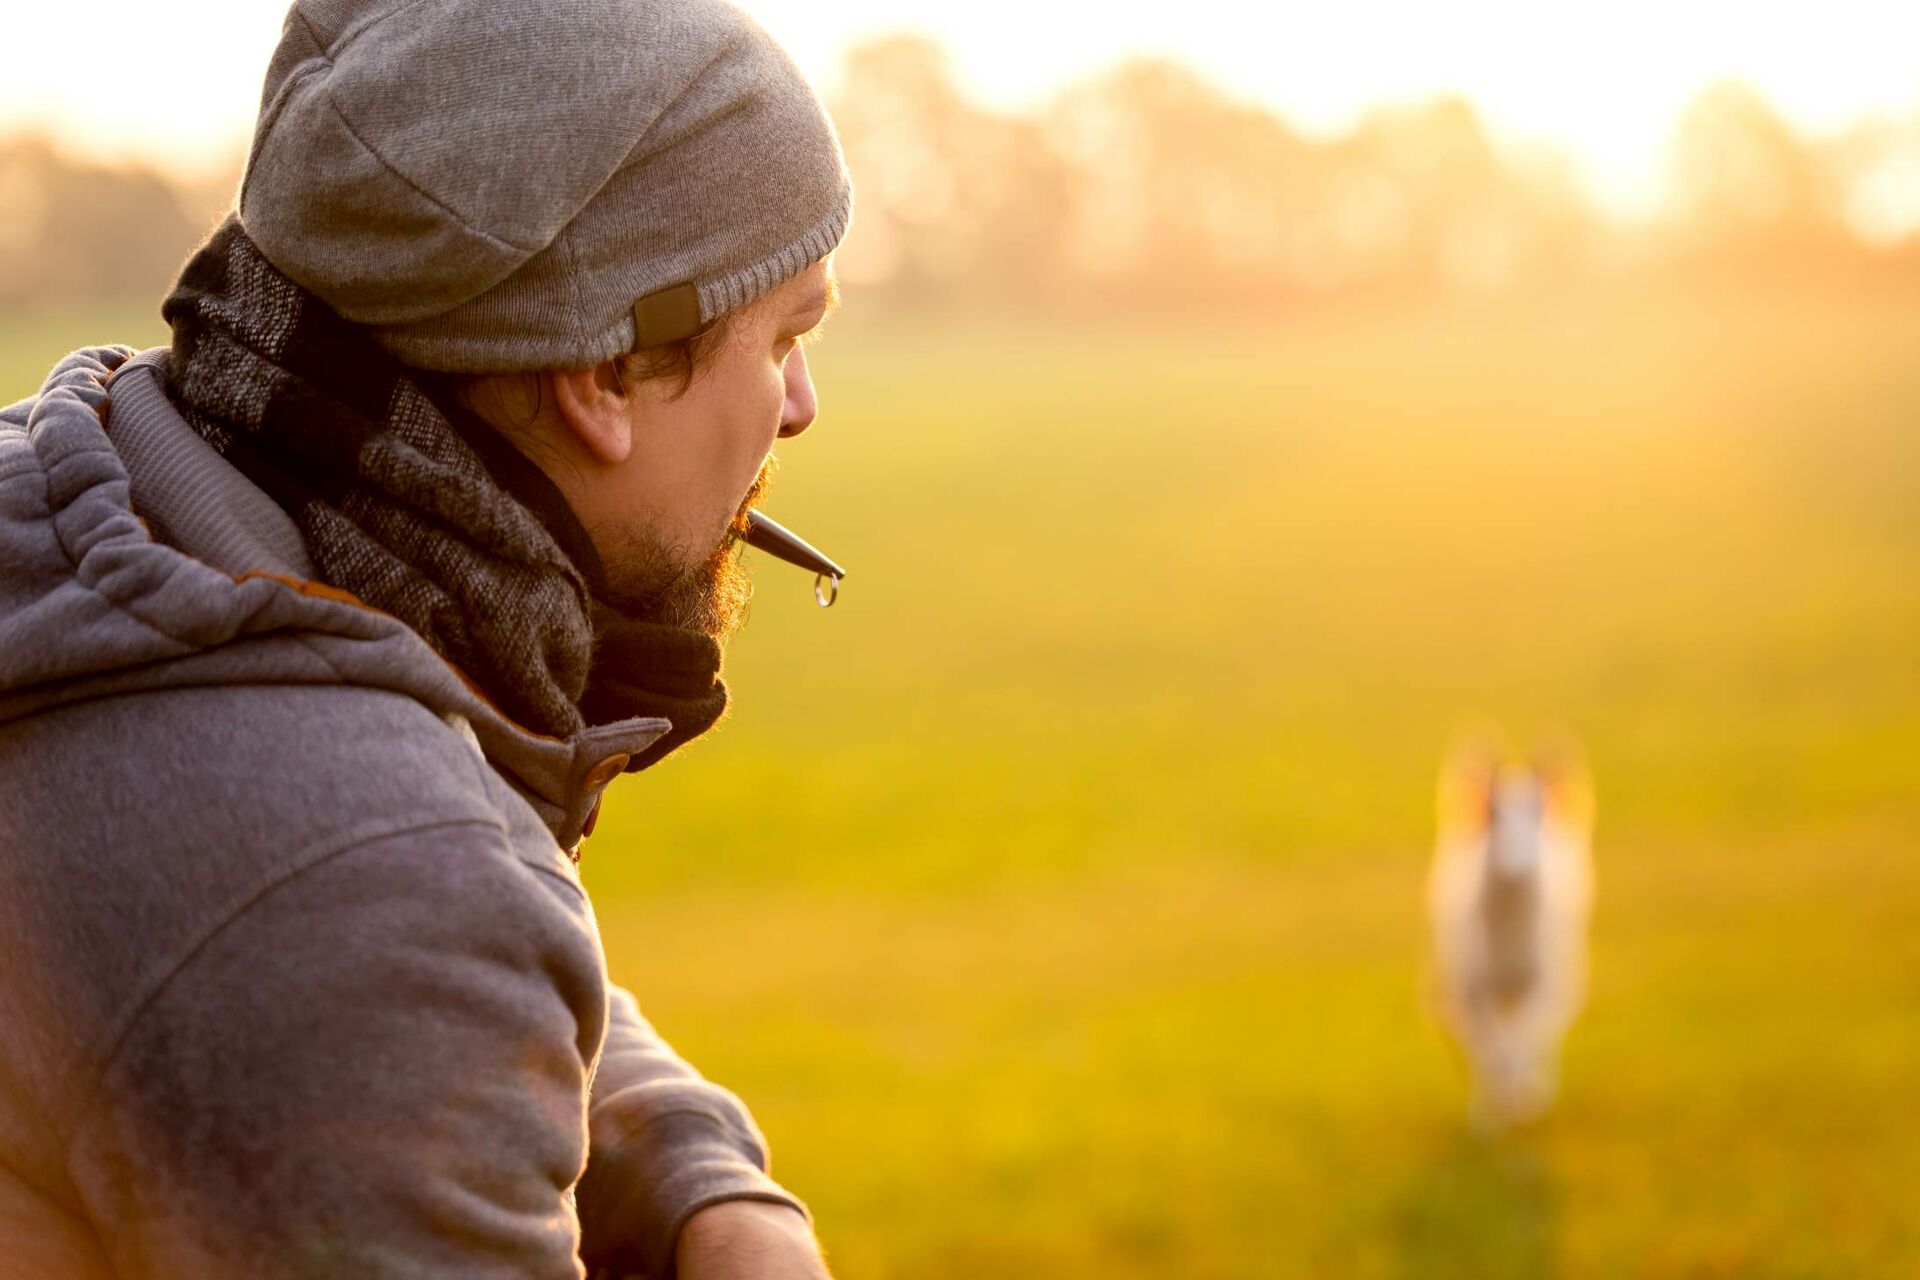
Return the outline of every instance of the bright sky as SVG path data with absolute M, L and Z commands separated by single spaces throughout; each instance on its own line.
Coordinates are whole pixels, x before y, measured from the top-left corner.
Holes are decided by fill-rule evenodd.
M 1031 106 L 1065 83 L 1132 53 L 1171 54 L 1195 65 L 1235 92 L 1265 102 L 1310 132 L 1337 132 L 1372 105 L 1458 90 L 1474 100 L 1497 133 L 1512 141 L 1556 143 L 1583 165 L 1600 197 L 1623 211 L 1644 211 L 1657 193 L 1667 135 L 1680 108 L 1705 84 L 1728 75 L 1745 79 L 1805 130 L 1825 133 L 1872 113 L 1912 118 L 1920 108 L 1920 3 L 1907 0 L 1799 0 L 1622 0 L 1577 4 L 1554 0 L 1331 0 L 1311 7 L 1268 0 L 1183 0 L 1179 3 L 1091 5 L 1048 0 L 748 0 L 745 6 L 786 43 L 810 74 L 830 87 L 844 46 L 863 35 L 911 27 L 947 43 L 970 91 L 983 103 L 1005 107 Z M 93 154 L 145 154 L 157 162 L 202 166 L 237 149 L 249 133 L 262 73 L 284 10 L 280 0 L 90 0 L 83 12 L 27 0 L 8 0 L 0 31 L 7 72 L 0 76 L 0 131 L 25 122 L 47 126 L 70 145 Z

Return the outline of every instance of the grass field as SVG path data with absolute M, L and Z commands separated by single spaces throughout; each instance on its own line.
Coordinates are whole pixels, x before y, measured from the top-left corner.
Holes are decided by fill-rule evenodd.
M 585 860 L 616 972 L 684 1053 L 753 1102 L 783 1178 L 811 1201 L 840 1273 L 851 1277 L 1799 1277 L 1920 1275 L 1920 335 L 1912 300 L 1614 298 L 1285 321 L 1258 329 L 1017 329 L 860 323 L 857 298 L 814 357 L 826 414 L 787 456 L 769 508 L 851 568 L 840 606 L 819 612 L 797 571 L 763 564 L 754 619 L 728 659 L 737 710 L 715 737 L 617 791 Z M 1482 722 L 1581 742 L 1600 795 L 1593 1001 L 1569 1043 L 1562 1106 L 1537 1132 L 1490 1146 L 1464 1136 L 1460 1080 L 1417 994 L 1433 771 L 1455 735 Z M 0 398 L 23 393 L 51 355 L 89 336 L 153 341 L 151 322 L 55 318 L 0 327 Z

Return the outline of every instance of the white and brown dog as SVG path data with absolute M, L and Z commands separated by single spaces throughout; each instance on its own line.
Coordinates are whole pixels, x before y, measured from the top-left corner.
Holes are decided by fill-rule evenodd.
M 1587 937 L 1593 882 L 1589 845 L 1593 812 L 1592 791 L 1583 770 L 1562 764 L 1519 765 L 1477 752 L 1459 754 L 1443 769 L 1439 789 L 1439 830 L 1427 894 L 1433 937 L 1432 994 L 1437 1015 L 1463 1055 L 1472 1083 L 1471 1119 L 1480 1132 L 1498 1131 L 1538 1117 L 1553 1102 L 1561 1042 L 1584 1002 L 1587 973 Z

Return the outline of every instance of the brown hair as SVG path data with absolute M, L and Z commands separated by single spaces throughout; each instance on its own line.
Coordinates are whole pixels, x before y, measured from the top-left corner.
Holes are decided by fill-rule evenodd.
M 622 353 L 613 358 L 616 372 L 623 382 L 678 381 L 672 399 L 685 395 L 729 339 L 731 312 L 724 312 L 696 334 L 664 344 Z M 544 407 L 542 372 L 531 370 L 506 373 L 446 375 L 445 383 L 461 404 L 501 432 L 523 431 L 537 422 Z

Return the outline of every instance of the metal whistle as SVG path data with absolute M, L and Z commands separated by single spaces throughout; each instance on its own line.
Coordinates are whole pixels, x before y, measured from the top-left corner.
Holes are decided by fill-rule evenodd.
M 837 598 L 840 583 L 846 575 L 843 569 L 812 546 L 757 509 L 747 512 L 747 531 L 742 538 L 747 544 L 779 559 L 816 573 L 814 588 L 815 599 L 823 608 L 831 606 Z

